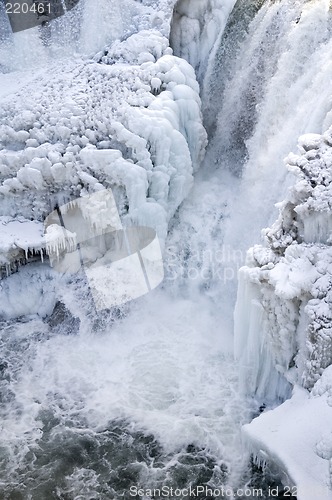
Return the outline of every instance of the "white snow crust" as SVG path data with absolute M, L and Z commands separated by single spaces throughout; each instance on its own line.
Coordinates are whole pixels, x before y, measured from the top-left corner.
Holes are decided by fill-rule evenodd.
M 318 397 L 310 396 L 304 388 L 296 387 L 292 398 L 286 401 L 276 409 L 265 412 L 249 424 L 243 425 L 243 439 L 253 456 L 256 463 L 262 466 L 268 461 L 273 461 L 274 465 L 278 465 L 283 474 L 283 481 L 289 488 L 289 497 L 292 493 L 300 500 L 311 500 L 315 498 L 327 500 L 332 498 L 329 473 L 330 465 L 326 457 L 331 458 L 331 447 L 326 454 L 326 443 L 331 444 L 331 432 L 325 430 L 331 428 L 332 414 L 332 408 L 327 402 L 326 396 Z

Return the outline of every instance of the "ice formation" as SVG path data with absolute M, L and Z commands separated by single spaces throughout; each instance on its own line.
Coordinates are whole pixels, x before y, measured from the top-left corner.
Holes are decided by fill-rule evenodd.
M 254 246 L 248 253 L 247 264 L 240 271 L 238 296 L 235 314 L 236 355 L 240 361 L 242 372 L 242 386 L 244 390 L 266 401 L 274 394 L 282 399 L 286 398 L 290 384 L 303 387 L 306 395 L 300 398 L 295 395 L 280 408 L 260 417 L 249 426 L 246 432 L 253 440 L 254 446 L 262 446 L 272 459 L 276 456 L 277 463 L 281 456 L 293 457 L 292 446 L 297 447 L 302 439 L 311 452 L 305 455 L 303 464 L 297 451 L 298 466 L 294 468 L 285 462 L 296 484 L 305 492 L 306 460 L 311 464 L 318 460 L 312 443 L 325 450 L 323 458 L 329 458 L 332 448 L 321 434 L 323 429 L 326 434 L 332 433 L 331 416 L 331 398 L 321 396 L 329 391 L 332 356 L 332 246 L 331 206 L 332 182 L 332 128 L 324 134 L 309 134 L 299 137 L 299 155 L 291 154 L 286 159 L 289 169 L 298 179 L 289 191 L 286 200 L 279 204 L 279 218 L 270 228 L 263 231 L 266 244 Z M 301 437 L 295 437 L 287 444 L 287 428 L 292 419 L 293 407 L 296 414 L 307 413 L 325 415 L 323 425 L 314 425 L 310 415 L 301 422 Z M 274 425 L 283 444 L 279 448 L 270 435 Z M 325 471 L 321 484 L 328 485 L 326 474 L 329 468 L 325 465 L 320 468 Z M 265 444 L 258 445 L 258 432 L 262 432 L 260 440 Z M 310 498 L 309 494 L 302 493 L 298 498 Z
M 1 111 L 0 190 L 0 215 L 7 217 L 18 217 L 41 222 L 55 207 L 78 197 L 110 187 L 114 190 L 120 214 L 129 224 L 150 226 L 156 229 L 161 240 L 165 239 L 168 222 L 191 188 L 194 170 L 198 168 L 204 153 L 206 137 L 201 118 L 199 91 L 194 71 L 188 63 L 172 55 L 167 39 L 155 29 L 141 31 L 107 48 L 92 60 L 80 59 L 75 62 L 64 60 L 50 66 L 48 74 L 31 82 L 16 93 L 5 98 Z M 17 233 L 13 238 L 18 249 L 40 250 L 40 241 L 20 245 L 20 228 L 16 226 Z M 3 262 L 10 262 L 10 257 L 3 247 Z M 30 85 L 35 89 L 31 94 Z
M 208 0 L 178 0 L 175 5 L 171 29 L 170 38 L 172 45 L 176 54 L 180 55 L 194 67 L 199 80 L 203 87 L 204 78 L 209 78 L 209 71 L 210 63 L 213 59 L 220 44 L 228 18 L 237 0 L 218 1 Z

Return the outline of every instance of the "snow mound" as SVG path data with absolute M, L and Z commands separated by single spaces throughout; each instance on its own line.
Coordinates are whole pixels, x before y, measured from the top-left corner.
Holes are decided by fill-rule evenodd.
M 97 62 L 101 62 L 107 64 L 113 64 L 120 62 L 130 64 L 141 64 L 145 62 L 154 62 L 164 55 L 171 55 L 173 52 L 169 45 L 168 39 L 155 30 L 143 30 L 134 34 L 124 41 L 117 40 L 111 45 L 107 47 L 101 52 L 100 52 L 93 58 Z
M 256 463 L 264 464 L 267 460 L 278 466 L 283 473 L 283 482 L 288 489 L 287 493 L 290 497 L 294 494 L 298 500 L 310 500 L 317 498 L 328 500 L 332 499 L 332 492 L 330 488 L 329 467 L 329 462 L 322 452 L 318 453 L 317 449 L 323 450 L 326 440 L 323 429 L 331 429 L 332 413 L 332 407 L 327 404 L 326 397 L 310 397 L 306 390 L 296 387 L 292 397 L 277 408 L 263 413 L 249 424 L 243 426 L 243 435 L 244 441 L 252 454 Z M 328 458 L 332 458 L 329 452 Z M 331 442 L 331 435 L 328 440 Z

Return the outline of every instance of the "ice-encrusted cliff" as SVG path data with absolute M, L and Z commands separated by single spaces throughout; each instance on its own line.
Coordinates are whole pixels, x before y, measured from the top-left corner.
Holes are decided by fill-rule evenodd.
M 245 329 L 250 327 L 247 321 L 258 321 L 253 330 L 260 331 L 261 340 L 269 351 L 274 365 L 279 373 L 310 389 L 319 378 L 325 368 L 332 363 L 331 296 L 332 270 L 332 211 L 331 200 L 332 178 L 332 128 L 323 135 L 308 134 L 299 139 L 299 155 L 291 154 L 287 157 L 288 169 L 298 177 L 295 185 L 289 190 L 286 200 L 279 204 L 280 215 L 272 227 L 263 231 L 266 244 L 254 246 L 248 253 L 247 265 L 240 270 L 240 283 L 236 314 L 236 336 L 238 340 L 238 357 L 245 356 L 249 353 L 244 349 L 246 334 Z M 245 381 L 255 390 L 259 383 L 261 366 L 257 365 L 254 379 Z M 258 353 L 261 346 L 257 345 Z
M 241 365 L 241 379 L 243 389 L 264 401 L 278 397 L 282 400 L 290 395 L 290 385 L 303 387 L 302 392 L 298 390 L 282 407 L 263 415 L 245 429 L 245 433 L 258 456 L 261 449 L 266 451 L 269 458 L 282 464 L 290 476 L 303 490 L 299 498 L 311 498 L 315 484 L 325 484 L 327 489 L 323 496 L 328 499 L 328 461 L 332 455 L 330 439 L 332 410 L 331 406 L 332 315 L 332 128 L 325 133 L 303 135 L 299 140 L 299 154 L 290 154 L 286 160 L 289 170 L 297 177 L 294 186 L 290 188 L 286 198 L 279 206 L 279 218 L 270 228 L 263 231 L 266 245 L 255 245 L 248 253 L 246 266 L 239 270 L 239 285 L 235 316 L 236 353 Z M 296 447 L 300 445 L 302 439 L 308 449 L 303 459 L 298 456 L 298 465 L 294 466 Z M 298 430 L 288 437 L 287 430 L 295 418 Z M 318 462 L 315 466 L 305 479 L 306 464 Z M 271 428 L 277 433 L 277 440 L 271 434 Z M 304 414 L 308 417 L 302 420 L 299 416 Z
M 106 188 L 112 188 L 116 197 L 120 214 L 127 223 L 147 225 L 156 229 L 161 239 L 165 239 L 168 222 L 191 188 L 194 172 L 202 160 L 206 143 L 206 134 L 202 124 L 198 86 L 193 68 L 185 61 L 173 56 L 168 39 L 157 30 L 150 27 L 107 46 L 92 59 L 81 58 L 50 61 L 44 70 L 39 68 L 39 76 L 3 98 L 0 116 L 1 149 L 0 154 L 0 211 L 2 231 L 0 263 L 8 271 L 33 252 L 41 252 L 45 245 L 42 239 L 42 221 L 55 207 L 75 198 Z

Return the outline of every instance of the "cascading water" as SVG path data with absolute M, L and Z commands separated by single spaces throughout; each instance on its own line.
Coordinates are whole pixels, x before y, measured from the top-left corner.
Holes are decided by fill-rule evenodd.
M 305 133 L 322 133 L 331 125 L 331 103 L 329 82 L 331 75 L 329 57 L 331 46 L 331 14 L 329 1 L 264 1 L 250 2 L 238 0 L 231 13 L 220 44 L 212 50 L 204 77 L 200 77 L 202 89 L 202 105 L 205 126 L 210 137 L 203 169 L 215 165 L 220 177 L 224 176 L 227 189 L 234 189 L 228 198 L 223 243 L 232 251 L 244 254 L 249 247 L 260 240 L 260 231 L 275 219 L 277 212 L 273 205 L 282 199 L 293 179 L 283 164 L 288 152 L 296 150 L 298 137 Z M 176 45 L 179 55 L 186 57 L 186 52 L 178 41 Z M 198 41 L 198 50 L 204 41 Z
M 196 176 L 193 190 L 171 221 L 165 248 L 166 279 L 162 288 L 125 307 L 98 314 L 93 309 L 84 281 L 78 277 L 68 285 L 38 264 L 29 265 L 0 284 L 7 300 L 2 310 L 0 379 L 2 440 L 0 446 L 2 474 L 0 493 L 5 498 L 102 498 L 130 498 L 129 489 L 135 485 L 147 488 L 166 486 L 182 488 L 205 484 L 235 488 L 251 480 L 250 485 L 259 486 L 250 478 L 249 453 L 242 449 L 240 428 L 258 412 L 259 403 L 239 393 L 237 368 L 232 354 L 232 319 L 237 269 L 243 262 L 243 253 L 273 215 L 273 206 L 289 184 L 281 160 L 295 145 L 300 133 L 322 131 L 330 122 L 329 81 L 331 69 L 328 59 L 330 40 L 328 1 L 256 1 L 238 0 L 222 36 L 216 29 L 214 39 L 203 29 L 196 38 L 196 59 L 210 55 L 207 63 L 197 67 L 202 89 L 204 119 L 210 138 L 205 161 Z M 23 66 L 27 80 L 32 65 L 42 72 L 46 64 L 55 67 L 69 46 L 68 57 L 81 59 L 134 32 L 153 27 L 167 33 L 166 23 L 151 2 L 141 2 L 105 0 L 96 7 L 94 1 L 86 0 L 62 18 L 54 21 L 48 34 L 39 27 L 10 37 L 3 15 L 0 21 L 5 30 L 0 57 L 0 66 L 8 77 Z M 184 56 L 178 36 L 180 20 L 177 16 L 173 22 L 171 39 L 178 56 Z M 14 310 L 17 299 L 28 304 L 18 320 L 4 313 Z M 217 21 L 222 29 L 235 2 L 226 2 Z M 124 152 L 140 150 L 138 141 L 129 143 Z M 154 76 L 155 94 L 166 84 Z M 46 298 L 40 312 L 35 290 Z M 183 77 L 173 68 L 173 73 L 183 87 Z M 170 11 L 170 3 L 160 2 L 166 13 Z M 123 50 L 122 70 L 128 64 Z M 157 173 L 160 179 L 165 173 L 164 165 Z M 122 127 L 117 137 L 119 142 L 124 134 Z M 108 51 L 99 53 L 100 58 L 109 56 Z M 149 148 L 153 149 L 153 138 L 149 137 Z M 54 296 L 58 300 L 52 313 Z M 148 53 L 144 65 L 152 59 Z
M 331 102 L 328 82 L 331 77 L 329 59 L 331 43 L 331 14 L 328 1 L 310 2 L 284 2 L 266 2 L 250 25 L 248 34 L 238 54 L 245 55 L 238 58 L 231 79 L 226 83 L 223 104 L 219 113 L 214 152 L 216 159 L 225 158 L 230 170 L 243 171 L 239 192 L 234 201 L 233 215 L 227 230 L 228 237 L 237 248 L 247 248 L 259 239 L 259 231 L 277 216 L 271 207 L 282 198 L 291 181 L 282 161 L 289 152 L 296 149 L 298 136 L 307 132 L 323 132 L 330 124 Z M 244 159 L 232 158 L 233 151 L 243 150 Z M 243 126 L 243 122 L 249 123 L 248 129 L 240 134 L 236 131 Z M 240 232 L 232 230 L 240 226 L 245 230 Z M 232 141 L 240 141 L 240 148 Z M 221 137 L 221 149 L 217 139 Z M 271 190 L 271 178 L 274 186 Z

